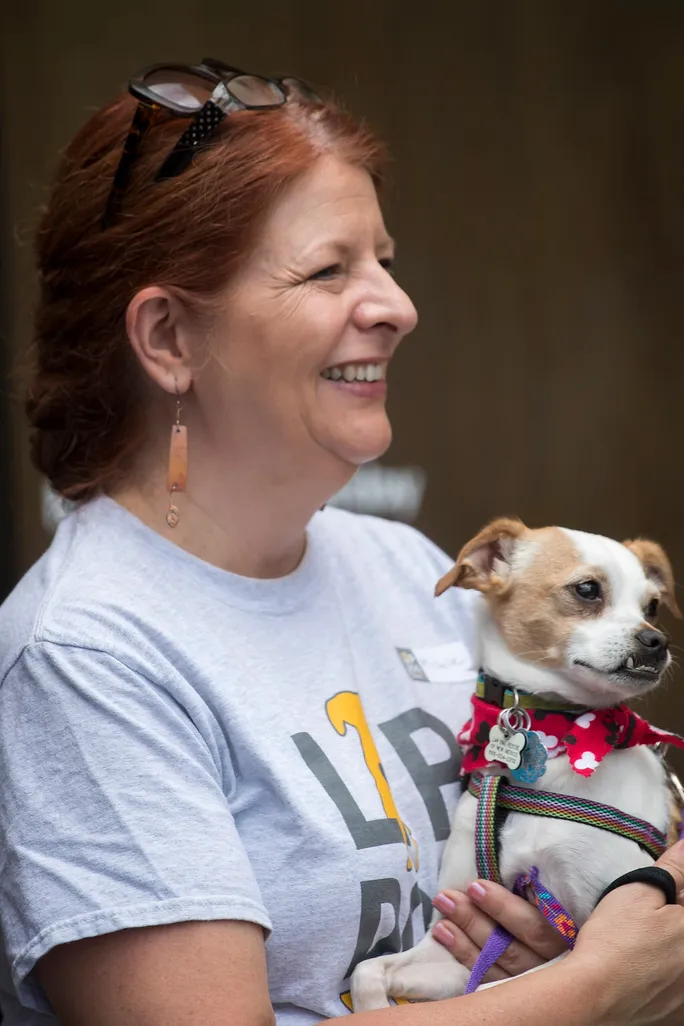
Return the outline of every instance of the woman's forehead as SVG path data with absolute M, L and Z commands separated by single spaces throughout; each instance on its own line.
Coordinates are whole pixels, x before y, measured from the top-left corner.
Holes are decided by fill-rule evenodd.
M 295 236 L 298 244 L 324 236 L 343 245 L 361 232 L 381 237 L 378 241 L 390 241 L 385 228 L 374 184 L 370 176 L 365 170 L 333 157 L 323 157 L 307 172 L 290 185 L 278 199 L 265 220 L 262 237 L 272 243 L 294 241 Z

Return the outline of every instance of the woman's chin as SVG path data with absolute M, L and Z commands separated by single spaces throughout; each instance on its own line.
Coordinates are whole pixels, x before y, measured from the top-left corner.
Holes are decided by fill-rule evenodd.
M 392 440 L 392 433 L 390 423 L 385 419 L 385 424 L 376 424 L 372 430 L 341 433 L 329 438 L 325 448 L 347 464 L 356 468 L 380 458 L 388 449 Z

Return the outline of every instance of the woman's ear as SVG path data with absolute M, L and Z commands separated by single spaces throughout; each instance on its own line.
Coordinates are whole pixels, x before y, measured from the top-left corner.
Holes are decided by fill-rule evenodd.
M 191 359 L 192 354 L 190 321 L 187 310 L 180 298 L 171 291 L 162 287 L 151 286 L 138 291 L 129 304 L 126 313 L 126 329 L 130 343 L 141 365 L 150 378 L 165 391 L 172 393 L 185 393 L 192 382 Z

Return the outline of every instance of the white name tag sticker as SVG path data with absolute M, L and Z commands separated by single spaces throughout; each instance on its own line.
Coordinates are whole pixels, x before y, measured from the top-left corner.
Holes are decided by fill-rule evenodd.
M 461 641 L 455 641 L 443 645 L 410 649 L 406 648 L 398 648 L 397 650 L 408 673 L 413 679 L 437 683 L 449 683 L 461 680 L 466 676 L 471 677 L 474 673 L 471 654 L 466 646 Z

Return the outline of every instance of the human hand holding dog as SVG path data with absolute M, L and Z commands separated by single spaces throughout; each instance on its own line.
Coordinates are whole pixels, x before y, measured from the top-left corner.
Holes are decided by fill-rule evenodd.
M 467 969 L 472 969 L 486 941 L 497 924 L 506 928 L 515 938 L 496 964 L 486 975 L 483 982 L 491 982 L 520 974 L 546 963 L 568 949 L 559 934 L 533 905 L 499 885 L 488 881 L 477 881 L 468 888 L 468 893 L 445 890 L 435 898 L 434 905 L 445 918 L 433 927 L 433 937 L 449 950 Z
M 646 884 L 628 884 L 606 896 L 582 928 L 575 948 L 566 963 L 596 995 L 596 1023 L 605 1026 L 649 1026 L 653 1024 L 680 1026 L 684 1019 L 684 840 L 672 848 L 656 863 L 674 876 L 680 904 L 668 906 L 660 889 Z M 446 918 L 433 928 L 433 936 L 470 969 L 497 921 L 516 938 L 485 981 L 501 980 L 538 966 L 566 950 L 561 938 L 534 907 L 494 883 L 483 881 L 467 895 L 446 890 L 442 896 L 453 903 L 453 909 L 438 896 L 434 903 Z
M 586 970 L 587 984 L 595 987 L 602 1015 L 597 1021 L 608 1026 L 649 1026 L 653 1024 L 680 1026 L 684 1020 L 684 877 L 684 841 L 680 841 L 663 855 L 656 865 L 670 872 L 675 881 L 678 897 L 678 905 L 667 905 L 660 888 L 644 884 L 630 884 L 619 888 L 604 898 L 581 930 L 571 959 Z

